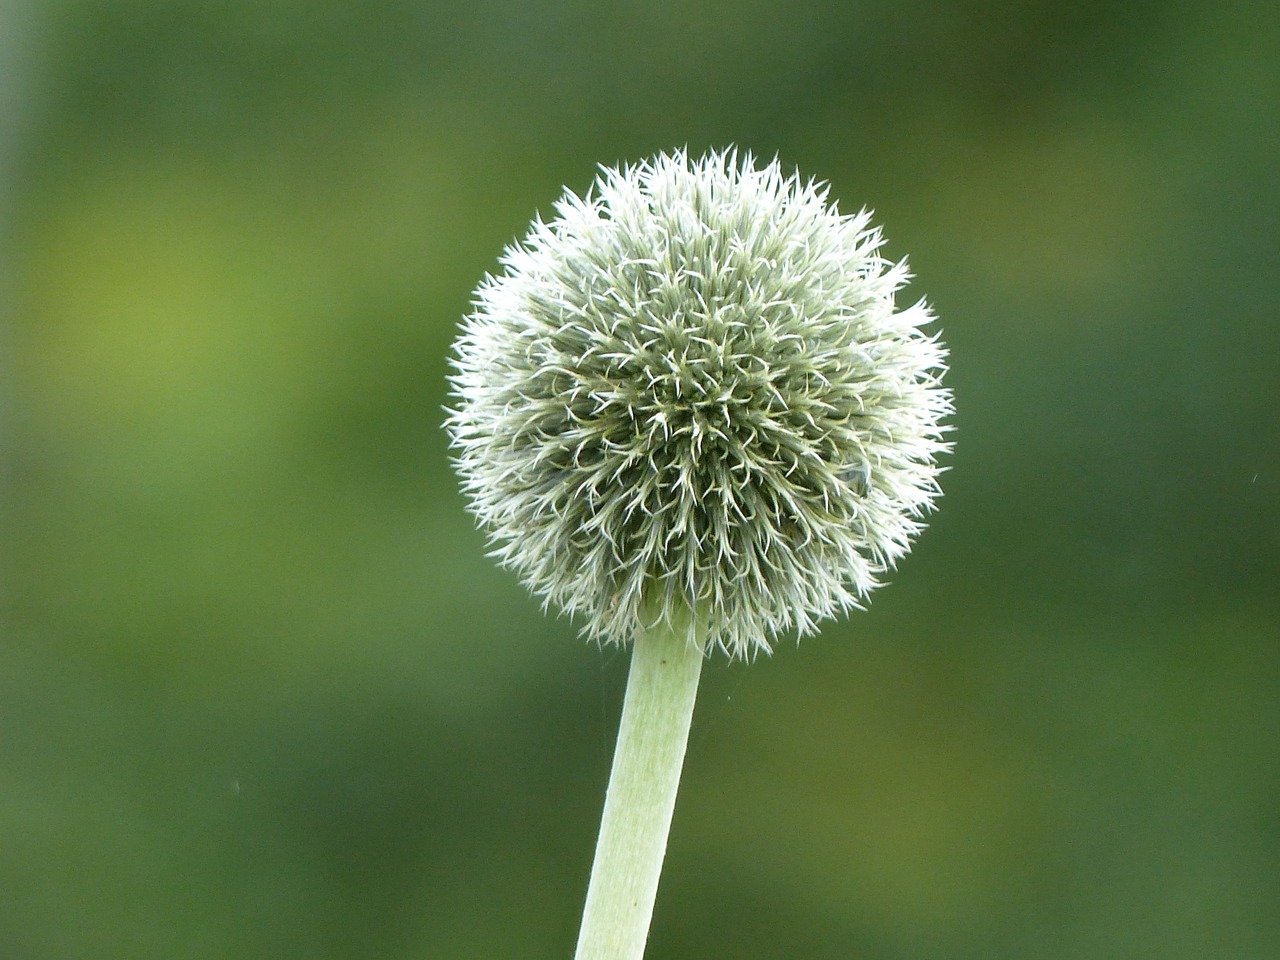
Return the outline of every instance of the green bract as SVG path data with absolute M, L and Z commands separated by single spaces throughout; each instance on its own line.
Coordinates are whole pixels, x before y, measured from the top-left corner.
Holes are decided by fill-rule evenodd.
M 860 605 L 917 534 L 938 490 L 936 455 L 947 449 L 940 420 L 952 411 L 950 392 L 939 385 L 947 352 L 921 328 L 933 319 L 923 301 L 899 311 L 893 299 L 908 278 L 907 266 L 880 257 L 882 238 L 866 213 L 840 215 L 823 187 L 725 150 L 694 160 L 681 151 L 630 168 L 606 169 L 584 199 L 566 191 L 549 222 L 535 221 L 525 239 L 504 251 L 501 274 L 484 278 L 456 346 L 452 379 L 456 404 L 447 421 L 464 490 L 497 558 L 547 603 L 581 616 L 586 634 L 603 641 L 626 643 L 642 625 L 664 620 L 735 656 L 751 655 L 788 628 L 810 633 L 818 620 Z

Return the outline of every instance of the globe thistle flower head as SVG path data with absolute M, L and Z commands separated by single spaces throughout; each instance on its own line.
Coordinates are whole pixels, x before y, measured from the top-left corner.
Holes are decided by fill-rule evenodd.
M 822 186 L 725 150 L 694 159 L 680 151 L 631 167 L 605 169 L 586 196 L 564 193 L 551 220 L 535 220 L 526 237 L 505 250 L 500 273 L 484 278 L 454 349 L 452 382 L 455 404 L 446 421 L 465 495 L 497 558 L 548 604 L 582 618 L 584 633 L 603 642 L 627 643 L 642 628 L 661 621 L 733 656 L 752 656 L 784 631 L 812 632 L 820 620 L 862 605 L 881 577 L 907 550 L 939 492 L 937 456 L 948 448 L 940 422 L 952 409 L 942 344 L 922 329 L 933 317 L 923 301 L 898 310 L 894 297 L 909 278 L 906 264 L 881 257 L 882 237 L 866 211 L 842 216 Z

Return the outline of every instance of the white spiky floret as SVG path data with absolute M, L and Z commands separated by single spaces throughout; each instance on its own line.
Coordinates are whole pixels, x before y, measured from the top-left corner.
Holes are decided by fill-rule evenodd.
M 725 149 L 694 159 L 682 150 L 630 167 L 605 169 L 585 197 L 565 191 L 551 220 L 536 219 L 525 238 L 505 249 L 501 272 L 483 279 L 454 350 L 449 432 L 464 493 L 497 558 L 548 604 L 581 617 L 586 635 L 623 644 L 660 619 L 733 656 L 750 656 L 790 629 L 809 634 L 820 620 L 860 606 L 917 535 L 936 496 L 951 395 L 940 383 L 947 353 L 937 337 L 922 330 L 934 318 L 923 300 L 897 310 L 894 296 L 910 277 L 906 264 L 881 257 L 882 237 L 867 211 L 841 216 L 822 185 Z

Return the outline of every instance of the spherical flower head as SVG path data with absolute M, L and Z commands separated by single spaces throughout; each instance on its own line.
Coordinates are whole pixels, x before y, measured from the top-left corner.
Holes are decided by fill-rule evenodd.
M 940 491 L 937 480 L 951 393 L 940 385 L 946 353 L 936 336 L 922 332 L 933 316 L 923 301 L 898 310 L 894 296 L 908 279 L 907 265 L 881 257 L 882 237 L 866 213 L 840 215 L 824 186 L 725 150 L 694 159 L 679 151 L 632 167 L 605 169 L 584 198 L 565 191 L 550 221 L 535 220 L 527 236 L 504 251 L 502 272 L 482 281 L 456 347 L 451 378 L 456 402 L 446 421 L 465 494 L 498 559 L 548 604 L 581 617 L 586 635 L 623 644 L 661 621 L 733 656 L 751 656 L 784 631 L 812 632 L 819 620 L 858 607 L 909 546 Z

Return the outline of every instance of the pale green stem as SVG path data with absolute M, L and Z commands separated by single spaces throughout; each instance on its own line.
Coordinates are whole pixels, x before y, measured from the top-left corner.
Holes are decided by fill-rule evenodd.
M 616 746 L 575 960 L 642 960 L 685 752 L 703 655 L 686 637 L 663 624 L 641 634 L 635 641 Z

